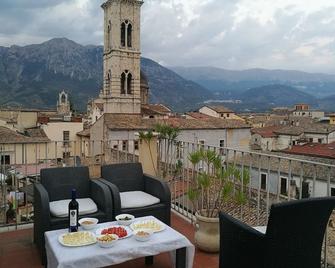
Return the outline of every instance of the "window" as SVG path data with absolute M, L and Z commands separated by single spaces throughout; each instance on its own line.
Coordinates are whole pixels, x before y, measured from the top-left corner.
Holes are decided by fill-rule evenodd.
M 322 143 L 323 140 L 320 138 L 318 139 L 318 143 Z
M 199 140 L 198 142 L 199 146 L 200 144 L 199 149 L 204 149 L 205 141 L 206 140 Z
M 132 94 L 132 87 L 131 89 L 132 81 L 132 77 L 131 73 L 129 73 L 127 79 L 127 94 Z
M 281 177 L 280 180 L 280 194 L 283 195 L 287 195 L 288 182 L 286 181 L 288 181 L 287 178 L 283 177 Z
M 132 47 L 132 27 L 131 23 L 127 20 L 125 20 L 125 21 L 121 23 L 121 46 L 124 47 Z
M 311 142 L 313 142 L 313 138 L 309 138 L 309 142 L 313 143 Z
M 126 38 L 126 24 L 123 22 L 121 25 L 121 46 L 124 47 L 125 47 L 126 41 L 125 42 Z
M 70 136 L 70 132 L 68 131 L 63 131 L 63 145 L 69 145 Z
M 122 150 L 124 151 L 128 151 L 128 141 L 126 140 L 124 141 L 122 141 Z
M 132 25 L 130 24 L 128 24 L 127 31 L 127 45 L 128 47 L 132 47 Z
M 263 173 L 261 175 L 261 188 L 262 190 L 266 190 L 267 188 L 267 174 Z
M 63 152 L 63 159 L 70 158 L 70 152 Z
M 126 93 L 125 86 L 126 79 L 126 75 L 127 74 L 123 73 L 121 75 L 121 94 L 125 94 Z
M 229 112 L 227 115 L 227 118 L 231 117 L 230 116 Z
M 121 75 L 121 94 L 132 94 L 132 74 L 127 70 L 125 70 Z
M 221 117 L 224 117 L 224 114 L 222 112 Z
M 331 194 L 330 192 L 331 196 L 335 196 L 335 188 L 331 188 Z
M 10 155 L 1 155 L 1 165 L 10 165 Z
M 219 143 L 220 148 L 224 148 L 225 146 L 225 140 L 220 140 Z
M 134 150 L 139 150 L 139 142 L 140 141 L 136 140 L 134 142 Z
M 61 103 L 66 103 L 66 95 L 64 94 L 62 94 L 61 99 Z

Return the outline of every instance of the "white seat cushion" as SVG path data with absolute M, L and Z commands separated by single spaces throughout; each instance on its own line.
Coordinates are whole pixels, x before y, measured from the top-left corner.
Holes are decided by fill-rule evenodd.
M 68 206 L 71 199 L 68 199 L 64 200 L 54 201 L 49 203 L 50 207 L 50 212 L 52 216 L 59 217 L 67 217 L 68 215 Z M 94 213 L 98 211 L 97 205 L 95 203 L 91 198 L 84 198 L 80 199 L 76 199 L 79 204 L 79 215 L 82 215 Z
M 121 203 L 121 207 L 122 209 L 144 207 L 160 203 L 160 199 L 157 198 L 147 193 L 140 191 L 131 191 L 127 192 L 122 192 L 120 193 Z

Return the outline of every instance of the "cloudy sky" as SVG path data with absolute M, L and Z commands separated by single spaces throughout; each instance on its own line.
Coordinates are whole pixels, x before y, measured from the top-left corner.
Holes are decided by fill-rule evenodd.
M 335 0 L 145 0 L 142 10 L 142 55 L 151 58 L 167 66 L 213 66 L 234 69 L 258 68 L 285 69 L 295 69 L 314 72 L 322 72 L 335 73 Z M 54 37 L 66 37 L 82 44 L 102 44 L 102 24 L 103 14 L 100 5 L 103 0 L 0 0 L 0 46 L 20 45 L 39 43 Z

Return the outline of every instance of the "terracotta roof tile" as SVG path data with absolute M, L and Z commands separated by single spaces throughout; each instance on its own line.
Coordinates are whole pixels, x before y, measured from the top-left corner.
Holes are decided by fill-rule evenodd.
M 108 128 L 118 130 L 122 129 L 141 130 L 153 129 L 157 123 L 163 124 L 167 124 L 182 129 L 229 129 L 246 128 L 250 128 L 250 125 L 247 124 L 240 120 L 229 119 L 225 120 L 210 117 L 206 119 L 199 120 L 179 118 L 175 117 L 166 119 L 148 119 L 142 118 L 142 116 L 138 114 L 104 114 L 103 119 Z
M 280 126 L 269 126 L 267 127 L 259 128 L 255 128 L 251 130 L 252 134 L 258 134 L 263 137 L 266 138 L 274 137 L 278 136 L 275 132 L 284 127 Z
M 217 112 L 218 113 L 233 113 L 233 111 L 226 107 L 222 105 L 207 105 L 205 106 Z
M 26 135 L 24 135 L 8 128 L 4 127 L 0 127 L 0 143 L 8 144 L 15 143 L 31 143 L 48 142 L 50 141 L 45 134 L 43 130 L 31 130 L 31 129 L 26 131 Z
M 303 145 L 298 145 L 294 146 L 290 149 L 285 150 L 284 152 L 287 153 L 301 155 L 306 155 L 310 156 L 326 158 L 330 158 L 335 159 L 335 142 L 328 144 L 324 144 L 310 143 Z
M 162 104 L 144 104 L 146 105 L 142 105 L 141 109 L 141 113 L 145 115 L 167 115 L 171 113 L 171 109 Z

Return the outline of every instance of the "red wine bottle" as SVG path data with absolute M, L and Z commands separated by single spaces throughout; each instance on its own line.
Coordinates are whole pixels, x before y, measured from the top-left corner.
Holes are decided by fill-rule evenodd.
M 69 224 L 69 232 L 77 232 L 78 230 L 78 222 L 79 206 L 78 202 L 76 200 L 76 190 L 74 189 L 72 189 L 72 199 L 69 204 L 68 210 Z

